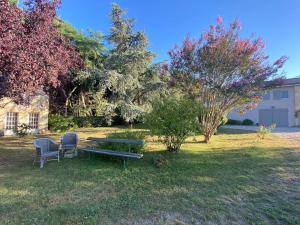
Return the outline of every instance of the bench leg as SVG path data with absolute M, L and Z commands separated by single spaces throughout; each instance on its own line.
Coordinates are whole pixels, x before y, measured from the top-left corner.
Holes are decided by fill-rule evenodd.
M 126 158 L 123 158 L 123 169 L 126 169 Z

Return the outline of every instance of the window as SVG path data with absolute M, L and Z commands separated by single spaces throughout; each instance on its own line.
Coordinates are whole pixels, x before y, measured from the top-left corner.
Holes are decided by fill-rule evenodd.
M 273 92 L 273 96 L 274 100 L 287 99 L 288 97 L 288 90 L 274 90 Z
M 29 127 L 32 129 L 38 129 L 39 127 L 39 114 L 37 113 L 30 113 L 29 116 Z
M 17 129 L 18 123 L 18 113 L 12 112 L 8 112 L 6 115 L 6 130 L 13 130 Z
M 268 92 L 263 95 L 263 100 L 270 100 L 270 92 Z

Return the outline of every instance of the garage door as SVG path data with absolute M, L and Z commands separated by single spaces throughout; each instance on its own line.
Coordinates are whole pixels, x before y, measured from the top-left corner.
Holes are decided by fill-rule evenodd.
M 274 123 L 275 123 L 277 127 L 288 127 L 288 109 L 284 108 L 283 109 L 279 109 L 273 108 L 275 109 L 260 109 L 259 112 L 259 122 L 260 124 L 264 124 L 268 126 Z

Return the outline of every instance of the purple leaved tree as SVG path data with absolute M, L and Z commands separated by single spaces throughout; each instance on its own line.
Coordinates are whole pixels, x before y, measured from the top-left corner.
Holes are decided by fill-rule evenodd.
M 61 35 L 53 24 L 53 21 L 56 16 L 56 10 L 60 2 L 59 0 L 29 0 L 25 1 L 26 8 L 23 11 L 14 4 L 10 4 L 8 0 L 0 0 L 0 94 L 0 98 L 5 97 L 9 97 L 19 103 L 28 103 L 30 97 L 43 87 L 46 92 L 49 87 L 57 87 L 71 79 L 68 75 L 71 70 L 76 70 L 82 67 L 83 63 L 79 54 L 71 43 L 66 38 Z

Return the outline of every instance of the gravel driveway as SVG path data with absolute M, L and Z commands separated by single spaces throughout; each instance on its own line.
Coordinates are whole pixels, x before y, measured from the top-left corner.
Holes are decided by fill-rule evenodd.
M 300 141 L 300 127 L 292 127 L 290 128 L 275 128 L 272 132 L 273 134 L 278 135 L 282 137 L 284 137 L 290 140 L 295 140 Z M 257 127 L 258 126 L 247 126 L 231 125 L 222 126 L 225 128 L 234 129 L 247 130 L 252 131 L 256 131 Z

